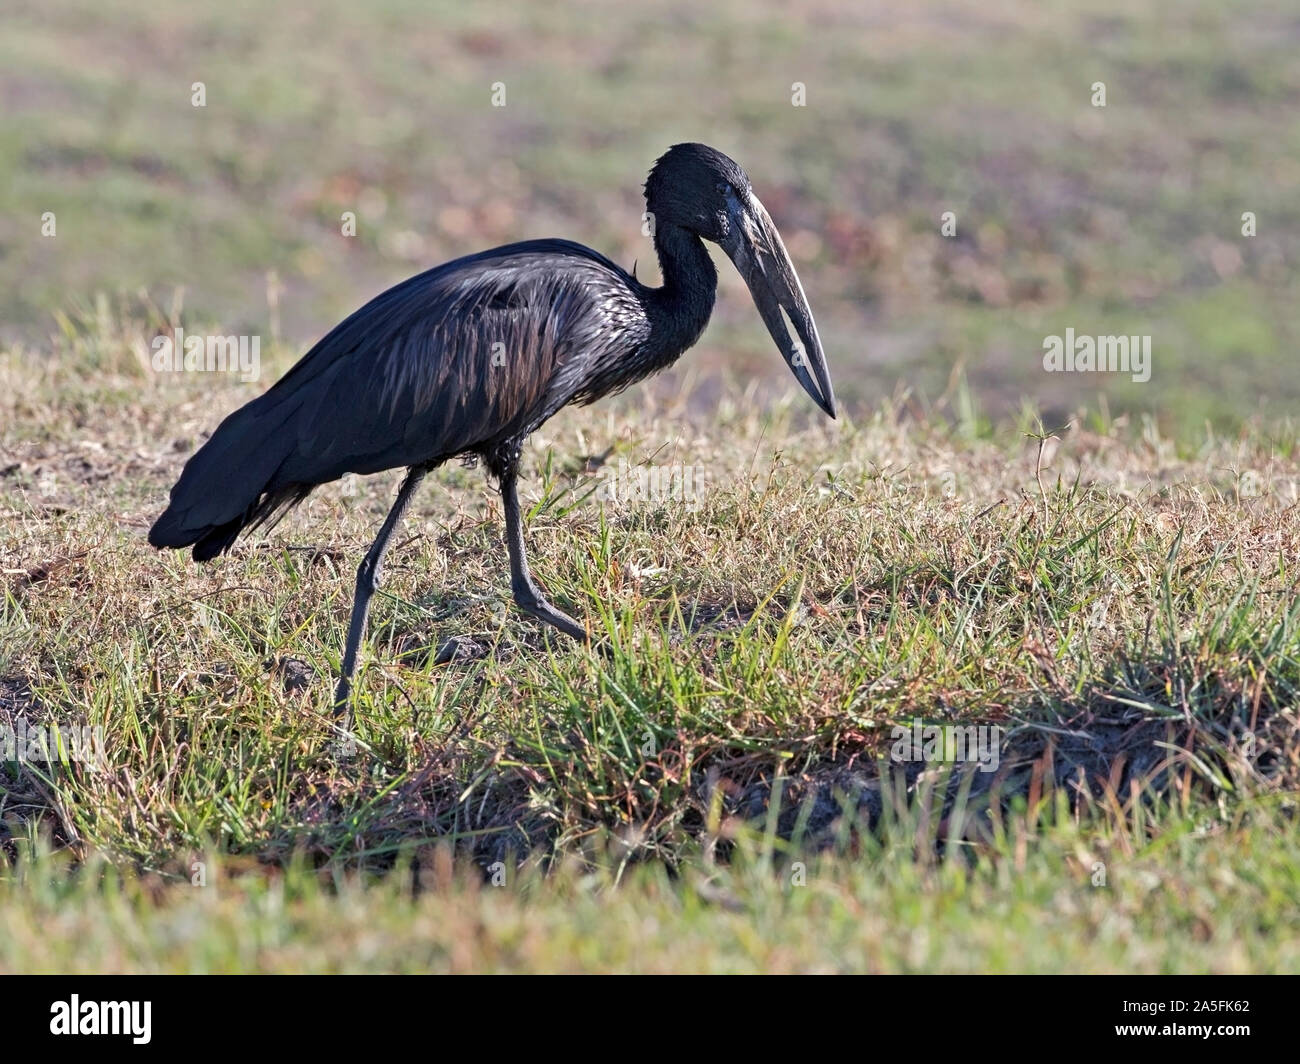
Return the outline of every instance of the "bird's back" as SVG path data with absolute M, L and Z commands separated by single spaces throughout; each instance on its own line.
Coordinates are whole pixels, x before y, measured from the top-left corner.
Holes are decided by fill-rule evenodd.
M 566 241 L 550 240 L 515 244 L 454 261 L 416 276 L 381 294 L 332 330 L 260 400 L 268 409 L 302 400 L 301 453 L 282 475 L 332 478 L 344 472 L 368 472 L 448 457 L 533 427 L 530 422 L 550 415 L 571 396 L 604 347 L 638 344 L 649 327 L 645 312 L 621 268 L 591 250 Z

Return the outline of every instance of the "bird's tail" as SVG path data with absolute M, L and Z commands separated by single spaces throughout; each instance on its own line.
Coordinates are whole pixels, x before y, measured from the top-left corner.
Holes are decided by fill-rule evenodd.
M 270 393 L 229 415 L 188 462 L 170 494 L 170 504 L 150 529 L 148 540 L 155 548 L 182 548 L 192 546 L 195 561 L 206 561 L 229 549 L 243 530 L 273 525 L 289 510 L 309 494 L 315 484 L 283 483 L 277 475 L 294 447 L 294 432 L 284 430 L 295 403 L 267 403 Z

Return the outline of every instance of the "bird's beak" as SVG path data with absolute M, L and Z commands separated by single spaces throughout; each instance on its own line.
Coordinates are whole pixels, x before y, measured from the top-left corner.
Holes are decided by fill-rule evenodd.
M 743 204 L 733 196 L 729 196 L 731 225 L 729 235 L 720 243 L 747 283 L 761 316 L 784 358 L 802 387 L 831 418 L 836 418 L 835 399 L 823 350 L 807 300 L 786 248 L 771 218 L 759 200 L 751 194 Z M 782 314 L 783 309 L 793 325 L 799 339 L 791 339 Z

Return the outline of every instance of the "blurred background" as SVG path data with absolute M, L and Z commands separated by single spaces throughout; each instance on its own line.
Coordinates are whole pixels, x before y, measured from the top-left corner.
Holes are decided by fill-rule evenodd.
M 1167 431 L 1190 433 L 1294 413 L 1300 393 L 1300 8 L 1292 1 L 876 3 L 791 0 L 778 4 L 681 0 L 651 5 L 358 2 L 160 4 L 156 0 L 5 0 L 0 26 L 0 340 L 45 353 L 59 313 L 78 321 L 92 308 L 181 320 L 186 329 L 270 335 L 304 347 L 384 287 L 446 259 L 515 240 L 556 235 L 589 244 L 653 282 L 657 264 L 641 226 L 641 181 L 670 143 L 701 139 L 738 159 L 781 228 L 810 296 L 842 400 L 864 409 L 901 392 L 920 408 L 997 421 L 1034 408 L 1051 428 L 1079 410 L 1098 420 L 1147 412 Z M 708 403 L 712 388 L 794 388 L 735 271 L 719 256 L 722 288 L 713 326 L 676 372 Z M 1043 372 L 1043 338 L 1069 328 L 1080 334 L 1151 334 L 1152 378 Z M 57 236 L 41 236 L 42 213 L 55 212 Z M 955 212 L 956 236 L 940 235 L 943 211 Z M 340 233 L 345 211 L 356 213 L 356 237 Z M 193 83 L 203 82 L 207 105 L 193 107 Z M 1256 236 L 1242 236 L 1245 211 L 1256 216 Z M 1093 106 L 1095 82 L 1105 83 L 1106 107 Z

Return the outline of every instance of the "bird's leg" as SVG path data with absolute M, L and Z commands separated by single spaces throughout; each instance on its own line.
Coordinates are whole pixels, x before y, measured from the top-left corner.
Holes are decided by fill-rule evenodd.
M 588 642 L 588 635 L 584 627 L 549 603 L 533 578 L 526 559 L 523 523 L 516 490 L 517 466 L 511 461 L 501 473 L 500 486 L 504 505 L 507 543 L 511 568 L 511 583 L 514 600 L 522 610 L 548 623 L 568 635 L 582 642 Z
M 336 689 L 334 709 L 336 713 L 345 712 L 360 645 L 365 632 L 370 600 L 378 585 L 383 559 L 393 532 L 400 521 L 416 489 L 426 474 L 427 469 L 412 467 L 401 485 L 396 500 L 372 545 L 358 568 L 355 596 L 340 678 Z

